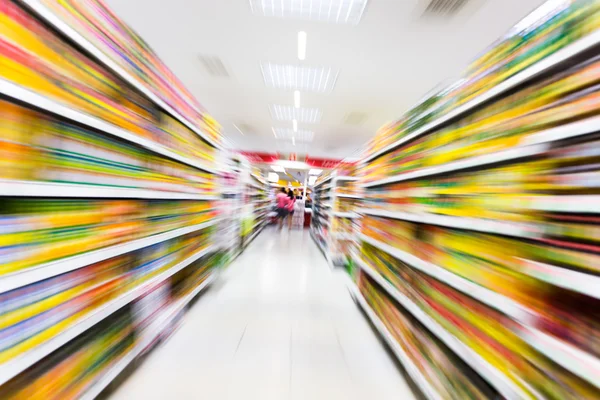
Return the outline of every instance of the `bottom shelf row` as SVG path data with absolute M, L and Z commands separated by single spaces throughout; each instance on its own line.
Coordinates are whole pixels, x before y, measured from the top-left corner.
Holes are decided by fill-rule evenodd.
M 356 272 L 356 283 L 348 278 L 348 287 L 375 327 L 381 334 L 425 397 L 431 399 L 484 399 L 507 398 L 511 399 L 572 398 L 599 398 L 600 390 L 543 354 L 516 334 L 510 321 L 495 312 L 433 282 L 434 288 L 426 294 L 424 284 L 405 270 L 402 279 L 410 282 L 411 292 L 404 293 L 364 262 L 361 258 L 354 255 L 359 267 Z M 496 319 L 496 323 L 491 322 L 490 318 Z
M 193 298 L 216 278 L 216 268 L 223 261 L 220 252 L 209 255 L 209 251 L 201 251 L 183 268 L 170 270 L 177 272 L 157 276 L 152 285 L 144 285 L 144 292 L 134 289 L 129 292 L 107 303 L 97 305 L 98 309 L 93 315 L 57 334 L 52 340 L 36 345 L 2 366 L 4 370 L 10 366 L 12 378 L 0 386 L 0 399 L 21 399 L 25 398 L 42 399 L 92 399 L 99 395 L 131 362 L 163 337 L 169 334 L 177 324 L 183 311 Z M 60 310 L 55 310 L 54 314 L 60 314 Z

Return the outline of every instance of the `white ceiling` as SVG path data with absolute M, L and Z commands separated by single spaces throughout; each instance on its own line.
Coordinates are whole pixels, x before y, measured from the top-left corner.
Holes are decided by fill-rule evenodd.
M 424 0 L 370 0 L 359 25 L 333 24 L 257 16 L 252 14 L 248 0 L 108 0 L 108 4 L 141 35 L 223 127 L 224 134 L 236 148 L 268 152 L 283 151 L 305 152 L 314 157 L 345 157 L 365 143 L 381 125 L 397 118 L 434 87 L 459 73 L 479 53 L 528 13 L 541 4 L 544 0 L 470 0 L 466 7 L 455 17 L 436 18 L 422 15 Z M 293 105 L 293 92 L 265 87 L 259 62 L 297 64 L 297 31 L 306 30 L 308 37 L 305 65 L 331 67 L 340 71 L 334 90 L 330 94 L 302 93 L 302 107 L 319 107 L 324 115 L 318 125 L 300 124 L 298 129 L 310 129 L 315 131 L 314 141 L 309 145 L 287 142 L 287 149 L 277 145 L 271 127 L 291 127 L 291 123 L 274 121 L 269 111 L 269 104 Z M 218 56 L 231 76 L 227 78 L 211 77 L 198 59 L 199 55 Z M 366 113 L 366 119 L 360 126 L 344 125 L 345 116 L 353 112 Z M 240 134 L 233 124 L 241 128 L 245 135 Z

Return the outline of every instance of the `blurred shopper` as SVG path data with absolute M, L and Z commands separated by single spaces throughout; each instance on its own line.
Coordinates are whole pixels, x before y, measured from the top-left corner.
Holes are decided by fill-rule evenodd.
M 288 209 L 289 197 L 286 192 L 285 188 L 282 187 L 276 197 L 277 209 L 278 225 L 278 229 L 281 230 L 282 228 L 284 219 L 288 216 Z
M 288 197 L 289 201 L 287 206 L 288 214 L 287 219 L 288 217 L 288 229 L 291 230 L 292 226 L 292 221 L 294 212 L 294 208 L 296 200 L 296 197 L 293 190 L 289 188 L 288 193 Z

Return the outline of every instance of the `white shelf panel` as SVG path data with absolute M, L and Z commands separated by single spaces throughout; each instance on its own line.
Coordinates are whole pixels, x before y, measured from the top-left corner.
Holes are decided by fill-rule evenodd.
M 462 105 L 391 144 L 381 149 L 366 157 L 363 161 L 365 163 L 370 161 L 428 132 L 439 127 L 448 121 L 459 116 L 480 105 L 526 82 L 532 78 L 557 65 L 597 45 L 600 41 L 600 31 L 596 31 L 559 50 L 547 57 L 509 78 L 468 102 Z
M 158 234 L 124 243 L 115 245 L 46 263 L 11 274 L 0 276 L 0 293 L 6 292 L 29 284 L 55 276 L 124 254 L 134 251 L 206 228 L 216 224 L 218 220 L 217 218 L 207 222 Z
M 190 264 L 207 254 L 216 250 L 216 246 L 210 246 L 207 248 L 199 251 L 166 271 L 130 290 L 126 293 L 104 304 L 76 321 L 72 325 L 56 336 L 39 345 L 0 365 L 0 386 L 26 369 L 98 323 L 148 291 L 148 289 L 165 280 Z
M 264 185 L 268 184 L 267 183 L 263 178 L 258 175 L 254 173 L 251 173 L 251 176 L 255 178 L 257 180 Z M 264 189 L 264 187 L 260 187 L 263 189 Z
M 336 217 L 353 219 L 358 218 L 360 217 L 356 214 L 352 212 L 333 212 L 333 215 Z
M 206 134 L 190 122 L 149 89 L 136 78 L 120 66 L 94 45 L 58 17 L 39 0 L 20 0 L 20 2 L 26 5 L 39 17 L 78 45 L 96 58 L 103 65 L 111 70 L 143 94 L 154 103 L 185 125 L 200 137 L 214 147 L 221 149 L 222 147 Z
M 543 234 L 543 227 L 533 224 L 488 220 L 476 218 L 448 216 L 424 213 L 419 214 L 396 211 L 392 211 L 362 208 L 358 210 L 359 213 L 387 218 L 409 221 L 419 223 L 435 225 L 459 229 L 469 230 L 516 237 L 533 239 L 540 238 Z
M 528 343 L 557 363 L 600 389 L 600 359 L 575 347 L 574 346 L 552 336 L 531 328 L 523 327 L 520 333 L 521 337 Z
M 411 300 L 395 288 L 371 268 L 366 269 L 363 262 L 360 267 L 373 278 L 387 292 L 412 315 L 417 319 L 429 330 L 451 349 L 456 355 L 462 359 L 502 394 L 506 399 L 521 399 L 531 397 L 499 370 L 487 361 L 471 348 L 450 333 Z
M 528 203 L 530 209 L 541 211 L 572 213 L 600 213 L 600 195 L 559 195 L 557 196 L 535 196 L 530 197 Z
M 337 181 L 343 181 L 354 182 L 359 180 L 359 178 L 350 176 L 337 176 L 332 180 Z
M 394 354 L 406 370 L 409 375 L 427 399 L 432 400 L 440 400 L 444 399 L 426 379 L 405 351 L 391 334 L 383 323 L 370 307 L 354 283 L 347 276 L 346 284 L 351 294 L 359 304 Z
M 37 197 L 100 198 L 122 198 L 155 199 L 194 200 L 206 201 L 219 200 L 218 196 L 188 193 L 143 189 L 100 186 L 80 184 L 46 182 L 32 181 L 22 181 L 4 180 L 0 179 L 0 197 L 14 196 L 17 197 Z
M 141 354 L 145 351 L 145 350 L 163 331 L 169 325 L 172 320 L 197 294 L 208 286 L 216 279 L 214 272 L 189 294 L 171 306 L 169 310 L 165 311 L 165 315 L 155 325 L 153 334 L 147 336 L 150 338 L 144 342 L 140 343 L 119 360 L 116 364 L 103 374 L 82 396 L 81 400 L 92 400 L 99 396 L 106 387 L 132 362 Z
M 524 259 L 520 259 L 520 271 L 528 275 L 560 287 L 587 295 L 595 298 L 600 299 L 600 277 L 593 275 L 548 264 Z
M 336 193 L 335 196 L 340 198 L 355 199 L 361 199 L 365 198 L 363 196 L 346 194 L 340 193 Z
M 210 173 L 218 173 L 216 169 L 203 165 L 203 164 L 174 152 L 161 145 L 104 121 L 98 118 L 76 110 L 44 96 L 40 95 L 4 79 L 0 79 L 0 93 L 9 97 L 53 114 L 58 115 L 91 128 L 98 130 L 139 146 L 158 154 Z

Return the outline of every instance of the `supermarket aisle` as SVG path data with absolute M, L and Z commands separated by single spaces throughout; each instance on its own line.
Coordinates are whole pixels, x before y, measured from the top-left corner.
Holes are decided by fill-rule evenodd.
M 336 271 L 332 272 L 307 232 L 279 233 L 268 227 L 222 276 L 220 280 L 196 302 L 179 331 L 164 344 L 151 353 L 145 361 L 111 396 L 111 400 L 156 399 L 259 399 L 263 400 L 306 399 L 350 400 L 355 399 L 397 399 L 410 400 L 414 397 L 398 368 L 353 302 Z

